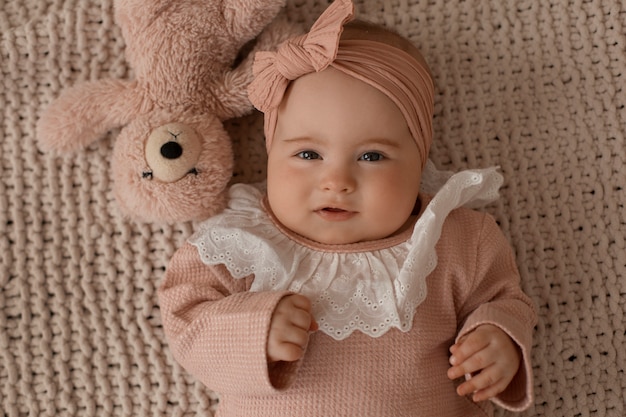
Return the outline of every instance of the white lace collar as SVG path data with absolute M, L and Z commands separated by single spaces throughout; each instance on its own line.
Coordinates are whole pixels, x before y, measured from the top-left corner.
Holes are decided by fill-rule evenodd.
M 207 265 L 224 264 L 234 278 L 239 279 L 254 274 L 251 292 L 287 290 L 307 295 L 313 303 L 313 312 L 322 332 L 337 340 L 343 340 L 356 330 L 377 338 L 393 327 L 405 332 L 411 329 L 415 308 L 427 297 L 426 278 L 434 269 L 437 263 L 435 246 L 440 236 L 444 220 L 451 211 L 468 203 L 487 202 L 497 198 L 502 179 L 494 167 L 483 170 L 464 171 L 451 176 L 422 211 L 412 231 L 393 238 L 370 243 L 334 246 L 339 250 L 333 251 L 333 245 L 320 245 L 295 236 L 275 224 L 272 217 L 263 207 L 264 186 L 239 184 L 231 187 L 229 204 L 224 212 L 201 223 L 197 232 L 190 238 L 190 242 L 197 247 L 202 261 Z

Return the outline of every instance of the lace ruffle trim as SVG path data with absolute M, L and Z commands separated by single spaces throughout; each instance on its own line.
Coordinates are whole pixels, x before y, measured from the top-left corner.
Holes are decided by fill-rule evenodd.
M 406 242 L 378 250 L 341 252 L 318 251 L 304 246 L 280 231 L 262 207 L 263 187 L 240 184 L 231 187 L 229 205 L 224 212 L 202 223 L 189 242 L 197 247 L 202 261 L 207 265 L 224 264 L 236 280 L 254 274 L 251 292 L 287 290 L 305 295 L 312 300 L 313 312 L 322 332 L 337 340 L 341 340 L 358 330 L 372 337 L 380 337 L 393 327 L 405 332 L 411 329 L 416 308 L 423 302 L 427 293 L 426 278 L 437 266 L 435 246 L 439 239 L 445 218 L 453 209 L 470 204 L 484 204 L 497 198 L 502 179 L 494 167 L 483 170 L 463 171 L 454 175 L 442 174 L 447 180 L 440 188 L 417 221 L 411 236 Z

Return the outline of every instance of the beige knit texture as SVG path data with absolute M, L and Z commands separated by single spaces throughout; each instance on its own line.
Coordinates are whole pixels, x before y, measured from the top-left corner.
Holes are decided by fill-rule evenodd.
M 523 416 L 626 416 L 626 344 L 625 155 L 626 103 L 626 3 L 622 0 L 356 0 L 358 16 L 396 28 L 420 46 L 433 71 L 436 84 L 435 135 L 432 156 L 438 167 L 455 170 L 499 164 L 506 179 L 501 200 L 487 209 L 497 218 L 515 250 L 524 288 L 538 307 L 540 316 L 534 339 L 535 406 Z M 133 224 L 122 219 L 111 192 L 110 156 L 116 132 L 76 154 L 56 159 L 37 150 L 34 134 L 36 121 L 43 108 L 65 88 L 85 80 L 132 77 L 124 55 L 124 41 L 112 18 L 112 0 L 0 0 L 0 416 L 211 416 L 218 396 L 192 380 L 172 359 L 162 331 L 156 293 L 169 258 L 193 230 L 193 225 Z M 255 181 L 264 178 L 264 154 L 261 119 L 258 114 L 230 123 L 237 156 L 236 181 Z M 321 13 L 328 0 L 289 0 L 287 10 L 291 19 L 309 24 Z

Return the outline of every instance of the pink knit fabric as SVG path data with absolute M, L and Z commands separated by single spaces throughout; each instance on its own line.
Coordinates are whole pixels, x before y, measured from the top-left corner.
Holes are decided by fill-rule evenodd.
M 412 330 L 405 334 L 393 329 L 378 339 L 357 332 L 340 342 L 318 332 L 312 334 L 304 359 L 297 363 L 268 366 L 266 352 L 269 325 L 274 308 L 286 292 L 248 292 L 253 278 L 234 280 L 222 265 L 210 267 L 202 263 L 196 248 L 187 243 L 173 257 L 159 294 L 163 324 L 175 359 L 206 386 L 220 393 L 219 416 L 310 416 L 314 415 L 395 416 L 433 415 L 466 417 L 492 415 L 491 403 L 476 404 L 454 393 L 457 383 L 447 379 L 449 346 L 458 338 L 480 324 L 491 323 L 503 328 L 519 346 L 523 355 L 523 364 L 508 389 L 493 401 L 510 410 L 523 410 L 532 404 L 533 390 L 530 354 L 532 331 L 536 318 L 533 305 L 519 287 L 519 277 L 508 243 L 490 216 L 465 209 L 457 209 L 447 218 L 437 249 L 439 261 L 437 268 L 428 278 L 428 298 L 417 308 Z M 353 251 L 382 249 L 385 241 L 352 246 Z M 304 244 L 296 234 L 288 234 L 290 238 Z M 410 229 L 398 238 L 408 239 Z

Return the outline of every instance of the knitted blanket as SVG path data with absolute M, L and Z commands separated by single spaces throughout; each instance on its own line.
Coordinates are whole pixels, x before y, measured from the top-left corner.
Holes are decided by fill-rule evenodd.
M 485 209 L 494 214 L 515 249 L 524 288 L 537 305 L 540 317 L 534 336 L 535 405 L 525 416 L 626 416 L 626 246 L 625 136 L 626 128 L 626 3 L 622 0 L 356 0 L 358 16 L 396 29 L 422 49 L 436 79 L 435 140 L 431 157 L 440 168 L 453 170 L 499 165 L 506 181 L 499 201 Z M 87 79 L 131 77 L 121 34 L 112 17 L 112 0 L 0 0 L 0 369 L 0 416 L 212 416 L 219 397 L 192 379 L 173 361 L 162 331 L 156 293 L 171 255 L 193 231 L 194 224 L 157 225 L 132 223 L 121 217 L 111 191 L 110 155 L 117 131 L 80 152 L 56 159 L 36 148 L 34 128 L 43 108 L 65 88 Z M 229 123 L 237 157 L 235 182 L 261 180 L 265 172 L 261 117 L 256 113 Z M 289 0 L 287 10 L 288 18 L 310 25 L 329 2 L 325 0 Z

